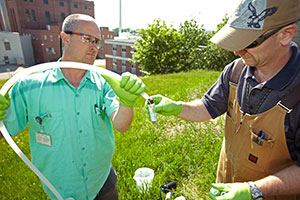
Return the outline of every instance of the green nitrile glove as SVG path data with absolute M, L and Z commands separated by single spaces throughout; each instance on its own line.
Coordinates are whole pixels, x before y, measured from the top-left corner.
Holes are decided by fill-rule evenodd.
M 118 97 L 118 100 L 122 105 L 127 107 L 131 107 L 135 106 L 136 102 L 136 101 L 140 95 L 140 94 L 146 90 L 146 88 L 144 84 L 137 76 L 132 74 L 128 72 L 126 72 L 122 74 L 121 81 L 115 79 L 109 76 L 102 74 L 101 75 L 109 84 Z
M 183 108 L 183 106 L 181 102 L 177 102 L 170 99 L 161 95 L 153 95 L 155 96 L 151 96 L 155 104 L 153 111 L 160 114 L 168 116 L 172 115 L 176 116 L 180 114 L 182 112 Z M 145 104 L 146 113 L 149 119 L 149 109 L 148 111 L 147 101 Z
M 6 117 L 6 112 L 10 105 L 10 97 L 8 93 L 6 93 L 5 96 L 4 96 L 0 94 L 0 120 L 4 120 Z
M 252 200 L 252 197 L 249 184 L 247 183 L 234 183 L 224 184 L 220 184 L 214 183 L 216 184 L 212 184 L 212 188 L 213 188 L 219 191 L 220 192 L 216 195 L 215 195 L 210 192 L 209 193 L 209 197 L 214 200 Z M 227 193 L 223 195 L 220 194 L 223 192 Z

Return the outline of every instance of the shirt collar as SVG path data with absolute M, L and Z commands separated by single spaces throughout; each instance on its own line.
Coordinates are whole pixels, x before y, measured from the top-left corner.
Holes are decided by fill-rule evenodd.
M 54 83 L 59 82 L 61 80 L 66 80 L 66 79 L 63 74 L 60 68 L 54 68 L 53 70 L 52 68 L 49 76 L 49 81 L 52 81 Z M 95 78 L 93 73 L 88 70 L 87 70 L 83 78 L 81 79 L 84 80 L 86 79 L 91 81 L 91 82 L 95 83 Z
M 278 73 L 271 79 L 264 84 L 265 86 L 274 90 L 282 90 L 290 84 L 297 74 L 298 71 L 300 67 L 300 53 L 298 47 L 296 43 L 292 42 L 291 46 L 292 50 L 292 55 L 287 64 L 283 67 L 279 73 Z M 254 71 L 255 67 L 247 67 L 246 71 L 245 78 L 250 78 L 255 79 L 254 76 Z

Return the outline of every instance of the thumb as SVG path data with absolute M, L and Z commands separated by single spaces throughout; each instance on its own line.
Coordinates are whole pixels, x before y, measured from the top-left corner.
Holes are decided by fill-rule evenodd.
M 120 81 L 107 75 L 103 74 L 100 75 L 108 82 L 108 83 L 115 92 L 117 91 L 115 90 L 119 90 L 121 89 L 120 86 Z

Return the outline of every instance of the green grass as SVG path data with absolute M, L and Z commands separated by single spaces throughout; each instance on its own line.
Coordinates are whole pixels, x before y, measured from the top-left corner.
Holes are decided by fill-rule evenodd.
M 129 131 L 125 133 L 115 132 L 116 149 L 113 161 L 113 165 L 118 175 L 119 200 L 154 200 L 165 199 L 165 195 L 160 192 L 160 186 L 174 180 L 178 184 L 174 197 L 183 195 L 189 200 L 207 199 L 207 193 L 210 187 L 210 183 L 214 183 L 216 170 L 223 132 L 223 117 L 211 121 L 200 123 L 191 122 L 179 119 L 175 117 L 167 117 L 159 115 L 157 123 L 152 123 L 146 118 L 144 108 L 144 100 L 139 97 L 135 112 L 135 118 Z M 9 147 L 4 140 L 0 140 L 0 186 L 0 199 L 47 199 L 41 187 L 39 180 L 23 162 L 17 156 Z M 147 85 L 147 91 L 148 95 L 161 94 L 175 100 L 189 101 L 201 98 L 208 89 L 216 80 L 221 72 L 203 71 L 193 71 L 185 73 L 152 76 L 143 78 L 143 82 Z M 148 167 L 154 170 L 155 175 L 152 186 L 147 193 L 141 193 L 137 190 L 135 182 L 133 178 L 135 170 L 141 167 Z M 29 156 L 30 152 L 28 142 L 28 134 L 26 129 L 14 139 L 22 150 Z

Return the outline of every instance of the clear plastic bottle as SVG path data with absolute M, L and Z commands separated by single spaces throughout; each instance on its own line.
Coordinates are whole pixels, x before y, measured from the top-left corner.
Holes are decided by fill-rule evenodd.
M 148 108 L 150 117 L 150 119 L 152 122 L 156 122 L 157 120 L 157 113 L 153 111 L 153 107 L 155 106 L 154 100 L 151 98 L 150 97 L 147 101 Z

